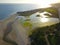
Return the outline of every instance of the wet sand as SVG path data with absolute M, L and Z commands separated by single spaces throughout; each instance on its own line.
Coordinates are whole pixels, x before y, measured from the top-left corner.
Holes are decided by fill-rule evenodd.
M 7 25 L 9 22 L 13 22 L 14 21 L 16 16 L 18 15 L 16 14 L 14 14 L 9 17 L 5 19 L 0 21 L 0 45 L 12 45 L 8 43 L 3 41 L 2 39 L 3 37 L 4 30 L 5 30 Z

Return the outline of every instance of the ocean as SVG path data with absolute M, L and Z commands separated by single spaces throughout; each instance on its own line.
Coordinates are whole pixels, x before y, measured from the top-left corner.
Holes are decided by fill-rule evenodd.
M 10 17 L 10 14 L 17 12 L 21 11 L 19 12 L 23 11 L 26 11 L 36 9 L 38 9 L 37 5 L 33 4 L 0 4 L 0 20 L 2 20 L 8 17 L 9 15 Z

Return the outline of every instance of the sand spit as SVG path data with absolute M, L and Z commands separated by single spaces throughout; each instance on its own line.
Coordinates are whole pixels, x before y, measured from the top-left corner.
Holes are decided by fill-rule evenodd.
M 2 39 L 3 37 L 4 30 L 6 29 L 7 25 L 9 22 L 13 22 L 14 21 L 16 16 L 17 16 L 17 14 L 13 14 L 7 18 L 3 20 L 0 20 L 0 45 L 12 45 L 8 43 L 3 41 Z

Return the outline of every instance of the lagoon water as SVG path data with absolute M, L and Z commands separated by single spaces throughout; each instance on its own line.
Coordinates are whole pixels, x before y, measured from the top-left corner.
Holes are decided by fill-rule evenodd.
M 10 17 L 10 14 L 20 11 L 24 11 L 36 9 L 38 8 L 37 5 L 33 4 L 0 4 L 0 20 L 2 20 L 8 17 L 9 15 Z

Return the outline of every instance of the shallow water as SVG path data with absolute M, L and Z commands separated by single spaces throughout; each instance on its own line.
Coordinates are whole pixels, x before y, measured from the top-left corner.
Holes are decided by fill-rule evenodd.
M 10 14 L 20 11 L 25 11 L 35 9 L 39 8 L 36 6 L 38 5 L 32 4 L 0 4 L 0 20 L 4 19 L 9 16 L 10 16 Z

